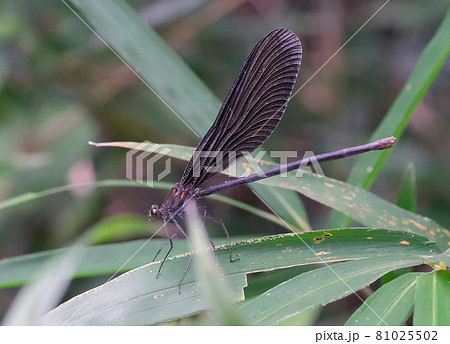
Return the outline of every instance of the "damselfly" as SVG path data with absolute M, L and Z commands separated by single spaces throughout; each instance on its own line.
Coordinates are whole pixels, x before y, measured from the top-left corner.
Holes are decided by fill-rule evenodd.
M 278 166 L 274 168 L 203 189 L 197 188 L 204 182 L 227 168 L 238 160 L 261 146 L 272 133 L 281 119 L 291 95 L 301 63 L 302 53 L 302 46 L 297 36 L 287 28 L 280 28 L 269 33 L 258 42 L 247 58 L 231 88 L 214 122 L 197 147 L 186 167 L 180 182 L 175 185 L 161 206 L 152 205 L 149 212 L 150 219 L 161 218 L 165 223 L 172 222 L 186 238 L 189 238 L 175 217 L 184 217 L 184 208 L 189 201 L 213 194 L 236 185 L 249 183 L 296 169 L 300 166 L 307 166 L 313 163 L 339 159 L 369 151 L 391 148 L 395 142 L 395 137 L 390 137 L 367 144 L 320 155 Z M 167 236 L 170 247 L 161 263 L 157 275 L 158 276 L 165 261 L 173 247 L 172 236 Z M 227 236 L 229 245 L 229 257 L 231 262 L 237 260 L 232 258 L 230 239 L 222 220 L 216 219 L 222 226 Z M 221 166 L 217 168 L 217 157 L 220 156 Z M 160 254 L 162 247 L 157 253 L 154 259 Z M 186 270 L 190 267 L 192 255 Z M 183 274 L 180 285 L 185 277 Z

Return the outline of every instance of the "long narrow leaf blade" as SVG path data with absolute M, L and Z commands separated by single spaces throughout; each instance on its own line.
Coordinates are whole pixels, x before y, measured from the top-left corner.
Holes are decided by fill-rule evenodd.
M 233 254 L 239 254 L 241 259 L 233 263 L 229 263 L 229 252 L 226 246 L 216 247 L 217 262 L 224 272 L 223 278 L 230 287 L 231 296 L 228 301 L 233 302 L 244 299 L 242 289 L 246 284 L 246 273 L 265 271 L 294 266 L 346 260 L 359 260 L 391 258 L 390 266 L 395 269 L 397 262 L 422 262 L 440 251 L 424 237 L 407 233 L 383 230 L 353 229 L 345 230 L 323 231 L 298 235 L 294 234 L 257 238 L 233 244 Z M 208 301 L 200 294 L 191 269 L 187 273 L 179 295 L 178 283 L 188 264 L 190 253 L 184 253 L 167 260 L 159 278 L 155 278 L 160 262 L 155 262 L 130 271 L 99 287 L 86 292 L 64 303 L 46 315 L 44 320 L 46 324 L 76 324 L 80 325 L 93 324 L 113 325 L 154 324 L 168 321 L 199 312 L 211 307 Z
M 231 303 L 232 298 L 229 287 L 225 281 L 221 279 L 222 271 L 215 261 L 215 257 L 207 234 L 203 224 L 195 209 L 193 204 L 190 202 L 186 208 L 187 222 L 187 227 L 194 251 L 193 259 L 195 270 L 200 286 L 201 293 L 208 301 L 211 305 L 216 322 L 220 325 L 236 326 L 245 324 L 236 309 Z
M 436 271 L 428 274 L 421 274 L 418 278 L 415 296 L 414 325 L 419 326 L 450 326 L 450 273 L 447 271 Z
M 421 101 L 442 67 L 450 53 L 450 11 L 449 9 L 440 26 L 430 42 L 423 52 L 410 77 L 406 83 L 402 91 L 390 109 L 387 115 L 369 140 L 369 142 L 385 137 L 392 136 L 400 138 L 416 108 Z M 352 170 L 347 182 L 365 189 L 369 189 L 390 154 L 389 150 L 375 152 L 362 156 Z M 334 212 L 331 217 L 329 223 L 329 227 L 339 227 L 348 225 L 352 219 L 340 213 Z
M 58 304 L 64 295 L 74 273 L 83 257 L 84 247 L 90 243 L 89 237 L 86 235 L 79 239 L 76 243 L 65 252 L 55 256 L 30 274 L 32 282 L 21 289 L 14 300 L 3 321 L 3 325 L 36 325 L 40 324 L 39 318 Z
M 414 306 L 415 287 L 419 273 L 407 273 L 382 286 L 363 303 L 353 314 L 346 323 L 346 325 L 353 326 L 378 326 L 382 325 L 397 326 L 403 325 L 410 316 L 413 310 Z
M 132 68 L 137 72 L 148 85 L 149 89 L 155 93 L 187 126 L 186 130 L 193 130 L 198 136 L 207 131 L 211 118 L 219 111 L 220 103 L 194 73 L 188 67 L 165 43 L 151 28 L 147 26 L 131 7 L 124 1 L 110 0 L 104 1 L 70 0 L 82 13 L 83 17 L 96 33 Z
M 398 206 L 404 209 L 415 213 L 417 208 L 416 178 L 414 166 L 412 164 L 408 164 L 403 174 L 398 195 L 397 202 L 396 202 Z
M 143 265 L 149 262 L 149 257 L 153 257 L 158 250 L 166 241 L 154 239 L 150 241 L 144 240 L 129 241 L 124 243 L 101 245 L 84 248 L 82 254 L 84 256 L 74 274 L 74 277 L 83 277 L 124 272 Z M 54 257 L 66 255 L 69 249 L 63 248 L 15 257 L 7 258 L 0 260 L 0 288 L 5 288 L 19 286 L 28 283 L 33 275 L 41 266 L 45 264 Z M 188 251 L 188 247 L 185 240 L 175 240 L 173 255 L 184 253 Z
M 319 202 L 348 215 L 360 223 L 367 226 L 381 227 L 401 230 L 405 230 L 422 235 L 426 235 L 443 249 L 447 248 L 449 244 L 449 230 L 440 225 L 430 218 L 421 216 L 403 209 L 382 199 L 371 193 L 363 189 L 331 178 L 323 177 L 319 177 L 305 172 L 301 178 L 290 177 L 289 180 L 278 177 L 273 177 L 260 181 L 261 183 L 289 187 Z
M 264 294 L 245 304 L 242 308 L 242 315 L 251 325 L 274 325 L 286 319 L 316 306 L 323 305 L 348 295 L 368 285 L 389 271 L 403 267 L 420 264 L 424 260 L 417 256 L 399 257 L 393 256 L 352 261 L 328 266 L 304 273 L 269 290 Z M 380 321 L 384 324 L 384 319 L 380 317 Z

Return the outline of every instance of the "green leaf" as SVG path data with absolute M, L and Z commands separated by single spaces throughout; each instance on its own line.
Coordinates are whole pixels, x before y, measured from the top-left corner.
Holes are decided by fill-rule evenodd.
M 430 42 L 425 49 L 415 67 L 411 75 L 400 94 L 397 98 L 382 122 L 369 140 L 369 142 L 385 137 L 394 136 L 399 139 L 415 110 L 436 77 L 446 60 L 450 52 L 450 9 Z M 352 170 L 347 182 L 365 189 L 369 189 L 390 154 L 389 150 L 381 151 L 371 152 L 362 156 Z M 329 227 L 339 227 L 348 225 L 352 219 L 342 214 L 334 211 L 329 222 Z
M 77 240 L 75 244 L 66 251 L 54 256 L 45 263 L 30 273 L 31 283 L 23 287 L 15 298 L 3 320 L 3 325 L 35 325 L 40 324 L 39 318 L 57 305 L 60 300 L 64 295 L 69 284 L 72 276 L 83 256 L 85 246 L 90 243 L 89 237 L 86 235 Z
M 417 208 L 416 180 L 415 170 L 413 165 L 410 162 L 407 166 L 403 174 L 398 195 L 397 201 L 397 205 L 402 208 L 411 212 L 415 213 Z
M 94 187 L 110 187 L 114 186 L 117 187 L 121 186 L 136 187 L 142 187 L 142 184 L 138 184 L 137 182 L 130 180 L 105 180 L 102 181 L 91 183 L 61 186 L 53 188 L 38 192 L 30 192 L 17 196 L 13 197 L 2 202 L 0 202 L 0 211 L 5 210 L 12 207 L 18 206 L 27 202 L 34 201 L 39 199 L 45 197 L 57 194 L 62 192 L 66 192 L 77 188 Z
M 435 271 L 433 272 L 420 274 L 417 280 L 417 284 L 415 293 L 414 324 L 416 326 L 450 326 L 450 273 L 447 271 Z
M 390 258 L 389 265 L 390 269 L 401 265 L 419 263 L 428 258 L 435 252 L 439 252 L 435 244 L 431 243 L 426 238 L 408 233 L 383 230 L 359 229 L 347 229 L 300 234 L 289 234 L 259 238 L 233 243 L 233 253 L 240 255 L 240 261 L 229 263 L 228 246 L 216 246 L 216 259 L 224 273 L 223 280 L 229 287 L 231 294 L 229 302 L 234 302 L 243 299 L 243 288 L 246 284 L 246 274 L 253 272 L 264 271 L 294 266 L 346 260 L 366 260 L 372 257 L 375 262 Z M 159 279 L 155 278 L 160 262 L 154 262 L 128 272 L 96 288 L 79 295 L 61 305 L 47 314 L 43 320 L 47 324 L 108 324 L 123 325 L 154 324 L 168 321 L 199 312 L 211 307 L 210 303 L 199 291 L 191 269 L 187 273 L 179 294 L 178 284 L 188 264 L 191 253 L 185 253 L 170 258 L 166 261 Z M 371 269 L 363 264 L 362 269 Z
M 321 177 L 305 172 L 301 178 L 295 178 L 294 174 L 290 173 L 288 178 L 282 178 L 278 176 L 273 177 L 259 181 L 261 183 L 276 186 L 290 188 L 297 191 L 310 198 L 350 216 L 357 221 L 364 225 L 368 226 L 388 228 L 408 231 L 426 236 L 437 243 L 441 249 L 446 249 L 449 243 L 448 239 L 449 231 L 431 219 L 407 211 L 378 197 L 375 195 L 363 189 L 340 181 L 325 177 Z
M 407 273 L 412 272 L 413 272 L 413 269 L 410 267 L 406 268 L 404 268 L 392 271 L 382 276 L 381 280 L 382 284 L 386 284 L 399 277 Z
M 249 276 L 248 285 L 245 289 L 245 297 L 247 301 L 259 296 L 267 290 L 274 287 L 279 284 L 302 273 L 315 269 L 321 266 L 320 264 L 313 265 L 311 264 L 309 265 L 297 266 L 293 267 L 269 271 L 251 275 Z
M 411 212 L 416 213 L 416 197 L 417 199 L 416 190 L 416 179 L 414 166 L 412 164 L 408 164 L 403 174 L 401 183 L 396 204 L 400 207 L 406 210 Z M 405 268 L 389 272 L 382 277 L 382 283 L 385 284 L 402 275 L 408 272 L 412 272 L 412 268 Z
M 223 274 L 221 268 L 216 264 L 213 249 L 212 251 L 208 236 L 200 218 L 196 212 L 193 203 L 189 203 L 186 208 L 187 222 L 188 231 L 190 235 L 189 237 L 193 247 L 193 259 L 196 275 L 200 285 L 201 293 L 210 305 L 218 325 L 225 325 L 236 326 L 245 324 L 240 315 L 230 301 L 233 299 L 228 284 L 219 277 Z
M 187 128 L 198 136 L 203 135 L 208 130 L 212 117 L 217 114 L 221 104 L 204 84 L 189 68 L 165 43 L 136 13 L 126 2 L 115 0 L 102 1 L 70 0 L 81 12 L 83 17 L 101 39 L 119 56 L 127 63 L 130 68 L 136 72 L 149 89 L 163 101 L 166 105 L 180 120 Z
M 353 314 L 346 323 L 346 325 L 355 326 L 378 326 L 383 325 L 396 326 L 400 326 L 404 324 L 410 316 L 414 307 L 414 302 L 415 290 L 417 278 L 421 273 L 406 273 L 381 287 L 364 302 Z
M 283 189 L 270 188 L 265 185 L 261 185 L 257 183 L 253 183 L 248 185 L 258 196 L 274 214 L 278 215 L 277 217 L 282 218 L 283 226 L 291 231 L 300 233 L 312 230 L 308 220 L 304 207 L 297 194 L 289 190 Z
M 83 254 L 83 258 L 75 272 L 73 277 L 84 277 L 105 274 L 112 274 L 126 271 L 143 265 L 151 261 L 157 251 L 167 240 L 161 240 L 154 239 L 150 240 L 139 240 L 116 244 L 99 245 L 85 248 Z M 0 287 L 4 288 L 18 286 L 27 283 L 37 270 L 50 259 L 53 257 L 63 255 L 67 253 L 70 248 L 63 248 L 15 257 L 0 260 Z M 188 247 L 185 240 L 174 240 L 174 244 L 173 255 L 180 254 L 188 251 Z
M 147 26 L 129 5 L 125 1 L 113 0 L 106 1 L 70 0 L 81 11 L 83 16 L 101 38 L 137 72 L 152 92 L 156 94 L 188 128 L 198 136 L 204 135 L 213 122 L 221 104 L 217 98 L 189 68 L 164 42 L 151 28 Z M 301 227 L 302 231 L 311 230 L 303 204 L 296 194 L 288 190 L 268 191 L 266 187 L 255 185 L 254 189 L 275 211 L 294 227 Z M 295 211 L 290 211 L 284 204 L 290 204 Z M 300 217 L 301 221 L 295 221 Z
M 149 221 L 142 216 L 125 214 L 127 215 L 116 215 L 101 221 L 92 228 L 89 234 L 93 242 L 97 244 L 100 243 L 110 242 L 116 240 L 127 238 L 139 235 L 147 235 L 151 234 L 149 227 Z M 159 229 L 160 226 L 155 227 Z
M 401 256 L 391 255 L 382 257 L 351 261 L 327 266 L 302 274 L 271 289 L 259 297 L 248 302 L 241 309 L 243 316 L 250 325 L 273 325 L 298 314 L 310 308 L 326 304 L 346 296 L 368 285 L 389 271 L 403 267 L 420 264 L 424 260 L 418 255 L 407 255 Z
M 39 200 L 39 199 L 78 188 L 93 187 L 97 188 L 102 187 L 137 187 L 144 188 L 148 186 L 136 182 L 132 180 L 104 180 L 91 183 L 81 184 L 74 184 L 53 188 L 39 192 L 31 192 L 8 199 L 0 203 L 0 211 L 25 204 L 25 203 Z M 293 227 L 273 214 L 259 209 L 239 201 L 220 195 L 212 195 L 211 198 L 247 211 L 267 220 L 289 229 Z M 152 188 L 169 190 L 173 185 L 172 183 L 158 182 L 153 182 Z M 190 155 L 185 159 L 188 160 Z
M 211 307 L 207 300 L 200 294 L 198 284 L 192 281 L 192 275 L 190 269 L 179 294 L 178 284 L 188 262 L 188 256 L 174 262 L 169 260 L 165 263 L 164 270 L 157 280 L 156 273 L 158 269 L 158 264 L 153 263 L 131 271 L 100 286 L 78 296 L 66 302 L 42 318 L 43 324 L 62 325 L 146 325 L 169 321 L 197 313 Z M 229 276 L 223 281 L 230 286 L 231 298 L 227 301 L 234 302 L 242 300 L 243 296 L 242 288 L 247 284 L 244 273 Z
M 441 262 L 445 263 L 447 267 L 450 267 L 450 249 L 448 249 L 444 252 L 436 255 L 431 258 L 430 261 L 435 262 Z
M 295 316 L 289 318 L 279 323 L 278 324 L 278 325 L 283 326 L 312 326 L 316 323 L 315 322 L 319 317 L 323 309 L 322 307 L 319 307 L 315 308 L 309 309 Z

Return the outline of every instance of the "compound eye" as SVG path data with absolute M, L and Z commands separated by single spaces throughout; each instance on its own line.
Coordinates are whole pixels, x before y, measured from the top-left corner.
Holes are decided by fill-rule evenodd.
M 149 219 L 152 220 L 156 219 L 159 215 L 159 207 L 156 205 L 152 205 L 149 212 Z

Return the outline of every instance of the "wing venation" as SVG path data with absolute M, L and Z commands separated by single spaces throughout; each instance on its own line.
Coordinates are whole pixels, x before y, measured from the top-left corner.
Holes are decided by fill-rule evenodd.
M 215 121 L 202 140 L 187 165 L 180 183 L 184 185 L 191 185 L 195 188 L 205 181 L 223 170 L 246 154 L 252 152 L 261 145 L 272 133 L 281 119 L 291 95 L 300 66 L 302 54 L 302 47 L 299 39 L 290 29 L 280 28 L 269 33 L 258 42 L 245 61 L 228 94 L 219 112 Z M 206 167 L 216 165 L 218 159 L 212 154 L 205 156 L 208 152 L 221 152 L 222 157 L 221 168 L 210 172 Z

